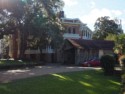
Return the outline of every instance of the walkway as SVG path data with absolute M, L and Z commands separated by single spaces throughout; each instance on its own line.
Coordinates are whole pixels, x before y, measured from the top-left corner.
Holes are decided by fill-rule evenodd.
M 57 73 L 66 72 L 79 71 L 88 70 L 97 69 L 101 69 L 99 68 L 94 68 L 86 67 L 72 66 L 67 66 L 48 64 L 50 65 L 41 66 L 37 66 L 34 68 L 17 69 L 12 70 L 0 71 L 0 83 L 7 83 L 17 79 L 20 79 L 30 77 L 43 75 Z

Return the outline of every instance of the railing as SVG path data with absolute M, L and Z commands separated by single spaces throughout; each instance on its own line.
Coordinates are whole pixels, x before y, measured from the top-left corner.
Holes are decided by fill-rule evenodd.
M 39 50 L 35 50 L 27 49 L 26 51 L 25 49 L 25 54 L 40 54 L 40 50 L 38 49 Z
M 66 39 L 66 38 L 70 38 L 79 39 L 80 37 L 80 35 L 78 34 L 76 34 L 64 33 L 63 37 Z
M 63 20 L 62 18 L 62 23 L 66 23 L 75 24 L 80 24 L 82 23 L 78 20 L 80 19 L 72 19 L 64 18 Z
M 51 48 L 51 46 L 47 46 L 49 47 L 46 47 L 46 49 L 42 49 L 42 53 L 55 53 L 54 49 Z

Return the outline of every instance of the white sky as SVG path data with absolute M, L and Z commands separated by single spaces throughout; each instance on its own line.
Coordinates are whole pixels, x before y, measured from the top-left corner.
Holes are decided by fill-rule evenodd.
M 69 18 L 78 18 L 84 23 L 86 23 L 91 30 L 94 30 L 94 24 L 97 18 L 104 16 L 108 16 L 113 19 L 116 18 L 121 19 L 122 21 L 122 26 L 125 33 L 125 7 L 124 9 L 125 4 L 125 0 L 63 0 L 65 3 L 64 9 L 66 17 Z

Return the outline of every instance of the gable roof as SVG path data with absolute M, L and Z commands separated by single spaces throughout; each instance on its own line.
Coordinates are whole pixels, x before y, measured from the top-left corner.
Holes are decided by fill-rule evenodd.
M 85 49 L 83 48 L 88 49 L 106 49 L 109 50 L 107 49 L 112 50 L 114 46 L 114 42 L 113 41 L 99 40 L 92 40 L 78 39 L 66 39 L 76 48 Z

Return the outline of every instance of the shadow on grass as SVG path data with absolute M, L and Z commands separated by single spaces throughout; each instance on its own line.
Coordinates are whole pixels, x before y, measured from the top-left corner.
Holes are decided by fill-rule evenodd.
M 120 89 L 120 81 L 119 77 L 113 76 L 104 76 L 102 72 L 103 71 L 87 71 L 85 72 L 79 72 L 75 74 L 74 73 L 64 74 L 66 75 L 60 74 L 62 75 L 58 76 L 58 79 L 62 80 L 60 79 L 63 79 L 59 77 L 61 76 L 61 77 L 65 78 L 65 82 L 64 82 L 66 85 L 67 81 L 69 81 L 68 84 L 71 80 L 71 83 L 74 83 L 74 87 L 78 87 L 74 89 L 78 89 L 76 91 L 80 93 L 91 94 L 117 94 L 115 93 L 119 94 L 118 93 Z M 72 90 L 68 93 L 66 94 L 75 94 L 74 92 L 75 90 L 73 90 L 73 86 L 69 87 L 66 87 Z
M 120 79 L 115 76 L 104 76 L 101 70 L 96 71 L 92 71 L 92 70 L 90 71 L 75 72 L 67 73 L 54 74 L 43 76 L 30 78 L 26 79 L 18 80 L 14 82 L 5 84 L 1 84 L 0 87 L 0 94 L 118 94 L 120 89 Z

